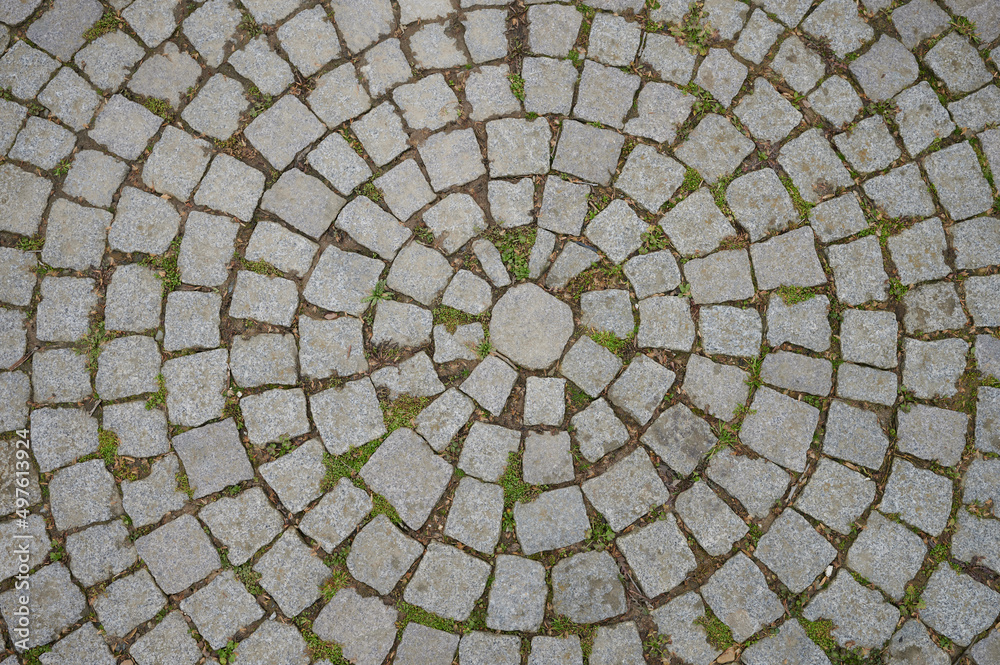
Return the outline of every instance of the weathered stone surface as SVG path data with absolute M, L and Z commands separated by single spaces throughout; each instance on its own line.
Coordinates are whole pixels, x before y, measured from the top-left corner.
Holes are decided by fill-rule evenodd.
M 771 569 L 786 586 L 794 593 L 801 593 L 819 576 L 823 574 L 827 567 L 837 556 L 837 550 L 811 526 L 807 520 L 794 510 L 787 507 L 771 525 L 767 533 L 762 536 L 755 552 L 756 557 Z
M 224 391 L 229 387 L 228 355 L 225 349 L 218 349 L 172 359 L 164 363 L 162 372 L 167 390 L 166 407 L 171 422 L 179 425 L 196 426 L 221 416 L 225 405 Z
M 734 639 L 743 641 L 782 615 L 782 607 L 776 595 L 766 587 L 764 575 L 744 553 L 738 553 L 714 573 L 707 583 L 702 586 L 701 593 L 717 617 L 723 621 L 732 631 Z
M 779 467 L 763 458 L 754 459 L 734 453 L 714 455 L 707 469 L 707 476 L 722 487 L 745 507 L 750 515 L 758 518 L 767 515 L 777 500 L 783 496 L 790 480 L 789 474 Z
M 704 601 L 694 592 L 688 592 L 659 607 L 651 613 L 659 634 L 669 639 L 666 649 L 669 653 L 691 663 L 706 664 L 713 662 L 721 652 L 709 643 L 707 632 L 703 624 L 706 615 Z
M 612 529 L 619 532 L 654 507 L 666 503 L 668 494 L 651 463 L 645 449 L 639 448 L 630 455 L 617 463 L 602 474 L 583 483 L 583 491 L 593 506 L 605 517 Z
M 145 562 L 160 588 L 167 594 L 179 593 L 204 578 L 211 572 L 221 567 L 221 561 L 211 542 L 194 517 L 190 515 L 182 515 L 176 519 L 137 539 L 136 546 L 140 558 Z
M 94 600 L 94 607 L 105 631 L 112 636 L 120 638 L 125 636 L 138 625 L 153 618 L 166 603 L 166 598 L 156 586 L 148 570 L 141 569 L 135 573 L 118 579 L 106 587 L 105 591 Z
M 681 475 L 690 475 L 715 443 L 716 439 L 708 423 L 697 416 L 685 404 L 677 404 L 665 410 L 641 437 L 642 443 L 649 447 L 673 469 Z
M 379 514 L 355 536 L 346 563 L 351 574 L 361 582 L 372 587 L 382 594 L 389 594 L 397 583 L 424 550 L 420 543 L 405 536 L 394 526 L 385 515 Z
M 225 420 L 190 430 L 174 437 L 172 443 L 185 469 L 193 495 L 197 499 L 253 477 L 253 471 L 245 451 L 240 443 L 237 429 L 232 419 Z
M 321 597 L 320 587 L 330 576 L 330 569 L 322 563 L 318 555 L 305 544 L 293 528 L 288 528 L 267 552 L 254 565 L 253 570 L 261 575 L 260 584 L 275 600 L 284 614 L 290 617 L 296 616 Z
M 749 394 L 749 388 L 747 384 L 749 377 L 746 372 L 734 366 L 716 363 L 700 355 L 692 354 L 687 365 L 682 389 L 687 393 L 694 405 L 709 414 L 723 420 L 732 420 L 738 407 L 744 405 Z
M 282 504 L 292 513 L 299 513 L 321 494 L 321 486 L 325 471 L 323 464 L 323 446 L 316 438 L 307 441 L 289 453 L 259 467 L 261 475 L 267 483 L 277 494 Z
M 966 575 L 957 573 L 946 565 L 941 565 L 934 571 L 922 595 L 927 607 L 920 611 L 921 620 L 936 631 L 945 635 L 958 644 L 965 646 L 977 635 L 993 623 L 1000 611 L 1000 594 Z
M 380 261 L 354 252 L 342 251 L 334 245 L 329 245 L 322 253 L 302 292 L 302 297 L 307 301 L 327 310 L 344 312 L 359 317 L 371 304 L 367 299 L 372 293 L 386 265 Z
M 957 382 L 965 367 L 965 360 L 969 346 L 964 340 L 952 338 L 928 342 L 905 338 L 903 342 L 903 384 L 919 398 L 949 397 L 957 393 Z
M 563 122 L 552 166 L 553 170 L 569 173 L 587 181 L 607 186 L 617 169 L 617 164 L 624 142 L 624 137 L 614 132 L 568 120 Z
M 674 517 L 668 516 L 619 538 L 617 544 L 635 574 L 644 593 L 651 598 L 667 592 L 681 583 L 696 567 L 694 558 Z
M 468 378 L 461 384 L 460 389 L 475 400 L 480 406 L 495 416 L 500 415 L 503 411 L 518 375 L 515 369 L 495 355 L 489 355 L 477 365 Z
M 488 564 L 453 547 L 432 541 L 404 593 L 405 600 L 446 618 L 465 620 L 471 612 L 476 601 L 484 591 L 490 568 Z
M 607 402 L 602 397 L 593 402 L 585 409 L 574 415 L 571 421 L 577 443 L 583 456 L 590 462 L 595 462 L 605 455 L 622 446 L 629 439 L 628 431 L 624 424 L 618 419 Z
M 755 292 L 751 274 L 749 255 L 745 249 L 720 251 L 705 258 L 693 259 L 684 265 L 684 274 L 691 285 L 691 299 L 697 304 L 710 304 L 751 298 Z M 649 300 L 640 303 L 640 320 L 642 317 L 642 305 Z
M 499 486 L 481 482 L 471 477 L 461 478 L 449 511 L 444 533 L 464 544 L 486 555 L 491 555 L 499 539 L 503 509 L 503 489 Z
M 766 665 L 779 662 L 798 663 L 802 665 L 828 665 L 829 659 L 816 643 L 812 641 L 798 621 L 789 618 L 778 630 L 777 634 L 771 635 L 748 647 L 741 656 L 743 662 L 747 665 Z
M 592 623 L 622 614 L 625 610 L 624 590 L 618 578 L 618 568 L 613 559 L 607 552 L 585 552 L 568 557 L 555 565 L 552 570 L 553 608 L 556 613 L 564 615 L 579 623 Z
M 531 555 L 542 551 L 557 549 L 578 543 L 585 538 L 590 527 L 590 523 L 583 500 L 583 494 L 576 485 L 544 492 L 530 503 L 516 502 L 513 509 L 517 538 L 525 555 Z
M 637 344 L 641 347 L 663 348 L 679 351 L 689 351 L 693 345 L 695 333 L 694 324 L 691 318 L 690 303 L 687 298 L 679 296 L 656 296 L 641 301 L 639 305 L 639 316 L 640 322 L 636 337 Z
M 352 448 L 360 446 L 386 433 L 382 414 L 371 379 L 363 378 L 358 380 L 346 383 L 342 388 L 332 388 L 310 396 L 310 409 L 324 445 L 331 454 L 343 454 Z M 343 427 L 344 423 L 351 423 L 352 427 Z
M 718 556 L 729 552 L 734 542 L 743 537 L 748 531 L 748 527 L 715 493 L 705 482 L 699 481 L 678 496 L 675 503 L 678 515 L 694 536 L 698 543 L 711 556 Z
M 255 600 L 237 579 L 232 571 L 226 570 L 213 579 L 209 584 L 180 602 L 181 610 L 193 620 L 199 632 L 214 649 L 222 649 L 234 634 L 262 617 L 264 613 Z
M 750 406 L 750 412 L 745 419 L 741 432 L 742 441 L 761 455 L 791 470 L 801 472 L 805 470 L 806 456 L 819 416 L 819 409 L 764 387 L 758 389 Z
M 697 171 L 710 185 L 714 185 L 719 179 L 732 173 L 753 149 L 753 142 L 744 136 L 723 117 L 715 114 L 707 114 L 690 134 L 688 140 L 674 151 L 680 160 Z
M 490 339 L 495 348 L 506 357 L 518 364 L 529 369 L 546 369 L 560 357 L 573 329 L 571 312 L 569 307 L 533 284 L 523 284 L 508 290 L 494 306 L 490 323 Z
M 938 535 L 944 529 L 951 511 L 952 497 L 952 484 L 948 479 L 927 470 L 920 469 L 905 460 L 898 459 L 893 462 L 893 469 L 886 488 L 880 510 L 887 514 L 898 513 L 901 519 L 932 535 Z

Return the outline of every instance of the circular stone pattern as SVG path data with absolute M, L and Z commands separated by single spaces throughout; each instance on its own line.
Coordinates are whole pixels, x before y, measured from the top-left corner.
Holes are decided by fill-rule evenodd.
M 546 369 L 561 357 L 564 348 L 574 329 L 572 312 L 569 306 L 534 284 L 529 283 L 517 286 L 507 291 L 494 307 L 490 324 L 490 340 L 494 348 L 514 362 L 527 369 Z

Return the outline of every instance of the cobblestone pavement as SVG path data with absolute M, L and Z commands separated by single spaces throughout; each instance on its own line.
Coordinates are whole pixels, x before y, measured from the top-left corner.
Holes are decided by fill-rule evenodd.
M 816 664 L 997 665 L 1000 661 L 1000 204 L 993 173 L 1000 173 L 1000 3 L 995 0 L 589 0 L 592 5 L 486 0 L 0 0 L 0 398 L 0 665 L 332 665 L 465 665 Z

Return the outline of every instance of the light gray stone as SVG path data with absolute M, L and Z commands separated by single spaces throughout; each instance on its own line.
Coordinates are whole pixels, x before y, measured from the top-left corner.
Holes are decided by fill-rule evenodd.
M 863 183 L 865 194 L 890 217 L 918 217 L 934 214 L 934 206 L 928 188 L 921 178 L 916 164 L 908 164 L 891 170 L 886 174 L 872 178 Z
M 268 661 L 273 660 L 275 653 L 280 653 L 282 659 L 292 665 L 307 665 L 310 659 L 306 642 L 298 631 L 291 625 L 269 620 L 263 623 L 247 638 L 240 643 L 234 651 L 233 665 L 268 665 Z
M 618 578 L 618 567 L 608 552 L 586 552 L 573 555 L 558 562 L 552 569 L 553 607 L 555 613 L 564 615 L 578 623 L 593 623 L 622 614 L 625 610 L 624 590 Z
M 930 471 L 918 468 L 904 460 L 898 459 L 893 462 L 893 468 L 879 509 L 886 514 L 896 513 L 904 521 L 933 536 L 939 535 L 943 530 L 951 513 L 952 501 L 952 485 L 951 481 Z
M 488 482 L 497 482 L 506 470 L 509 454 L 519 450 L 521 436 L 519 431 L 480 422 L 474 422 L 463 445 L 457 468 Z
M 855 169 L 863 173 L 868 173 L 884 169 L 901 156 L 901 152 L 889 132 L 883 119 L 877 116 L 872 116 L 861 121 L 847 132 L 834 136 L 834 143 Z
M 345 63 L 321 76 L 318 80 L 315 88 L 309 93 L 307 100 L 311 109 L 328 128 L 333 129 L 369 110 L 371 106 L 371 100 L 360 84 L 357 71 L 352 63 Z M 306 47 L 310 53 L 315 52 L 315 45 L 308 41 Z
M 969 344 L 963 340 L 954 338 L 925 342 L 905 337 L 903 341 L 903 383 L 916 397 L 928 399 L 936 397 L 950 397 L 958 391 L 957 382 L 965 368 Z
M 472 612 L 475 602 L 484 591 L 490 568 L 488 564 L 451 546 L 431 542 L 413 577 L 403 593 L 405 600 L 443 617 L 464 621 Z
M 692 354 L 689 358 L 682 389 L 690 398 L 693 404 L 707 413 L 725 421 L 731 420 L 735 415 L 737 408 L 744 405 L 749 394 L 748 380 L 750 375 L 735 366 L 716 363 L 700 355 Z
M 89 278 L 59 277 L 48 276 L 41 280 L 41 301 L 38 306 L 35 324 L 37 338 L 42 341 L 76 341 L 82 339 L 89 331 L 89 318 L 91 310 L 97 305 L 97 295 L 94 290 L 94 280 Z M 34 289 L 34 275 L 25 280 L 19 275 L 14 279 L 18 289 L 23 288 L 28 281 Z M 17 268 L 27 268 L 23 264 Z
M 897 662 L 905 662 L 905 659 L 914 656 L 921 658 L 928 665 L 945 665 L 951 661 L 950 657 L 933 642 L 928 633 L 928 629 L 921 624 L 919 620 L 907 620 L 903 627 L 894 634 L 888 647 L 890 656 Z
M 989 210 L 992 205 L 992 194 L 988 183 L 980 171 L 978 159 L 970 144 L 966 141 L 932 153 L 923 160 L 924 166 L 940 201 L 951 217 L 957 220 L 964 219 Z
M 966 646 L 981 632 L 990 626 L 1000 612 L 1000 594 L 966 575 L 957 573 L 947 565 L 940 565 L 931 576 L 921 597 L 927 605 L 920 613 L 921 620 L 936 631 L 950 638 L 959 645 Z
M 389 594 L 403 576 L 422 553 L 423 548 L 419 542 L 411 539 L 399 531 L 384 514 L 379 514 L 360 530 L 353 541 L 346 563 L 351 575 L 364 584 L 372 587 L 382 594 Z
M 138 528 L 159 522 L 164 515 L 182 508 L 188 499 L 187 495 L 178 489 L 177 474 L 181 471 L 176 455 L 170 454 L 152 463 L 152 471 L 145 479 L 134 481 L 123 480 L 121 485 L 123 496 L 123 508 L 132 520 L 134 527 Z
M 41 403 L 82 402 L 92 393 L 90 375 L 86 368 L 86 358 L 72 349 L 52 349 L 36 353 L 32 361 L 32 381 L 34 392 L 34 401 Z M 11 364 L 21 357 L 17 357 Z
M 48 197 L 52 190 L 51 182 L 40 176 L 26 172 L 12 164 L 2 164 L 0 168 L 0 192 L 4 193 L 0 200 L 3 204 L 0 208 L 0 230 L 27 235 L 34 235 L 37 231 Z
M 561 58 L 565 58 L 575 42 L 582 22 L 582 17 L 579 12 L 570 11 L 572 7 L 561 5 L 538 5 L 529 7 L 528 12 L 529 31 L 528 40 L 531 51 L 535 53 Z
M 733 52 L 737 55 L 756 64 L 760 64 L 782 31 L 781 25 L 770 20 L 762 9 L 755 8 L 743 29 L 737 42 L 733 48 Z
M 745 444 L 767 458 L 794 471 L 802 472 L 805 468 L 806 456 L 819 416 L 819 410 L 765 387 L 758 389 L 750 406 L 750 412 L 745 419 L 741 432 L 741 438 Z
M 759 518 L 765 517 L 779 498 L 783 496 L 790 480 L 788 473 L 762 457 L 754 459 L 731 452 L 727 454 L 721 453 L 712 457 L 707 470 L 708 477 L 722 487 L 742 504 L 751 516 Z
M 936 138 L 943 138 L 951 134 L 955 127 L 948 113 L 937 97 L 934 91 L 926 81 L 922 81 L 898 94 L 893 100 L 899 109 L 894 118 L 906 149 L 910 155 L 915 156 L 927 148 Z M 945 17 L 945 25 L 947 25 L 947 15 L 935 5 L 925 0 L 915 0 L 893 13 L 893 20 L 902 13 L 913 7 L 922 5 L 931 7 Z M 905 34 L 901 33 L 901 37 L 905 39 Z
M 566 432 L 530 432 L 526 433 L 522 464 L 523 470 L 522 475 L 525 482 L 534 485 L 553 485 L 574 480 L 575 474 L 572 455 L 570 451 L 570 435 Z
M 707 183 L 713 185 L 721 178 L 734 172 L 744 158 L 752 152 L 754 145 L 752 141 L 744 136 L 723 117 L 715 114 L 706 114 L 689 136 L 688 140 L 675 150 L 675 154 L 684 163 L 698 171 Z
M 31 623 L 31 634 L 24 639 L 23 645 L 28 649 L 51 642 L 62 632 L 81 618 L 87 607 L 85 597 L 71 581 L 69 573 L 62 563 L 54 563 L 43 567 L 26 578 L 33 597 L 32 611 L 38 613 Z M 23 606 L 17 602 L 17 594 L 14 588 L 0 595 L 0 609 L 8 626 L 17 625 L 18 621 L 14 612 Z
M 529 369 L 546 369 L 560 357 L 573 329 L 571 312 L 568 306 L 533 284 L 523 284 L 508 290 L 494 306 L 490 323 L 490 340 L 496 350 L 519 365 Z
M 230 214 L 245 222 L 251 219 L 263 192 L 265 183 L 265 175 L 258 170 L 224 153 L 220 153 L 214 158 L 210 167 L 194 197 L 194 203 Z
M 431 343 L 432 315 L 430 311 L 413 304 L 390 301 L 382 301 L 377 304 L 375 316 L 372 326 L 371 339 L 373 345 L 383 344 L 402 347 L 418 347 Z
M 322 493 L 321 487 L 325 472 L 323 461 L 323 447 L 319 440 L 314 438 L 307 441 L 289 453 L 273 461 L 260 465 L 259 469 L 262 477 L 276 493 L 281 502 L 290 513 L 297 513 L 303 510 Z
M 489 355 L 479 363 L 466 380 L 461 384 L 460 389 L 479 404 L 483 408 L 495 416 L 499 416 L 503 411 L 518 376 L 517 371 L 505 362 L 495 355 Z
M 71 168 L 63 181 L 62 190 L 71 196 L 82 198 L 92 205 L 106 208 L 111 206 L 113 195 L 125 177 L 129 167 L 118 159 L 94 150 L 82 150 L 75 155 Z M 48 234 L 53 232 L 51 213 Z M 107 226 L 106 222 L 102 228 L 102 237 Z M 90 212 L 90 216 L 97 216 L 101 213 Z M 103 236 L 100 249 L 103 253 Z
M 299 525 L 300 530 L 306 535 L 316 541 L 325 552 L 331 552 L 347 539 L 370 512 L 373 506 L 372 498 L 364 490 L 357 488 L 348 478 L 341 478 L 335 487 L 324 495 L 321 501 L 306 513 Z
M 621 360 L 609 351 L 595 342 L 590 337 L 582 336 L 566 353 L 560 365 L 560 372 L 590 396 L 595 398 L 601 394 L 618 373 L 622 366 Z
M 228 355 L 226 349 L 218 349 L 172 359 L 165 362 L 162 371 L 167 391 L 166 404 L 171 423 L 187 426 L 196 426 L 221 416 L 225 405 L 224 391 L 229 387 Z
M 203 497 L 253 477 L 253 471 L 245 451 L 240 443 L 238 432 L 233 420 L 229 418 L 216 423 L 212 423 L 177 435 L 172 440 L 172 444 L 184 466 L 191 490 L 195 499 Z
M 436 243 L 447 254 L 452 254 L 462 248 L 470 239 L 483 232 L 487 226 L 484 213 L 472 197 L 463 193 L 452 193 L 423 213 L 423 222 L 433 232 Z
M 251 105 L 244 94 L 244 88 L 239 81 L 216 73 L 203 85 L 194 98 L 181 112 L 181 116 L 193 129 L 220 141 L 228 140 L 239 128 L 240 115 Z M 214 0 L 210 0 L 203 7 L 209 6 Z
M 666 409 L 641 438 L 642 443 L 649 447 L 678 473 L 685 476 L 690 475 L 699 464 L 701 459 L 715 444 L 716 440 L 708 423 L 697 416 L 685 405 L 678 404 Z
M 655 82 L 648 82 L 643 87 L 636 102 L 637 117 L 626 120 L 624 129 L 626 133 L 651 139 L 658 142 L 673 143 L 677 135 L 678 130 L 688 117 L 695 102 L 694 97 L 669 85 Z M 658 35 L 648 34 L 647 41 Z
M 889 278 L 884 269 L 882 253 L 877 240 L 870 236 L 847 243 L 832 246 L 827 249 L 827 258 L 833 271 L 837 297 L 848 305 L 859 305 L 872 300 L 883 301 L 888 298 Z
M 684 265 L 684 274 L 691 286 L 691 300 L 697 304 L 710 304 L 751 298 L 755 292 L 751 274 L 749 255 L 745 249 L 722 250 L 705 258 L 692 259 Z M 649 301 L 640 302 L 640 320 L 642 317 L 643 304 Z M 640 338 L 642 324 L 640 322 Z
M 359 665 L 378 665 L 384 661 L 392 647 L 397 633 L 395 622 L 398 614 L 395 609 L 384 604 L 380 598 L 363 598 L 351 587 L 339 591 L 320 613 L 313 625 L 317 635 L 324 640 L 335 642 L 342 647 L 344 657 L 352 659 Z
M 351 129 L 361 142 L 372 161 L 378 166 L 384 166 L 408 148 L 408 137 L 403 128 L 402 119 L 398 116 L 392 103 L 387 101 L 366 114 L 361 118 L 352 122 Z
M 918 75 L 918 66 L 915 58 L 903 45 L 888 35 L 883 34 L 877 42 L 864 54 L 849 65 L 849 69 L 870 99 L 877 102 L 889 99 L 915 81 Z
M 351 146 L 341 134 L 335 132 L 330 134 L 312 150 L 308 154 L 306 159 L 309 164 L 339 192 L 344 195 L 350 194 L 352 190 L 372 176 L 372 171 L 362 157 Z
M 675 504 L 678 515 L 705 551 L 711 556 L 718 556 L 729 552 L 733 544 L 748 532 L 748 526 L 702 481 L 698 481 L 690 488 L 681 493 L 677 498 Z
M 569 115 L 573 101 L 575 84 L 579 75 L 576 69 L 570 61 L 547 58 L 538 58 L 531 57 L 523 59 L 521 74 L 524 80 L 525 99 L 524 103 L 526 112 L 542 114 L 552 114 Z M 508 81 L 501 83 L 509 88 Z M 467 98 L 470 93 L 467 83 Z
M 430 359 L 424 351 L 420 351 L 395 367 L 385 367 L 370 375 L 375 388 L 386 388 L 389 392 L 389 400 L 396 400 L 401 395 L 410 395 L 416 397 L 432 396 L 444 392 L 445 388 L 441 382 Z
M 691 552 L 681 531 L 677 526 L 676 518 L 670 516 L 637 529 L 618 539 L 617 544 L 634 572 L 644 593 L 651 598 L 667 592 L 679 585 L 696 567 L 695 557 Z
M 801 94 L 806 94 L 813 88 L 826 71 L 822 58 L 813 50 L 808 47 L 797 37 L 793 35 L 786 38 L 781 44 L 772 64 L 775 71 L 782 76 L 791 87 Z
M 964 449 L 969 417 L 963 413 L 915 403 L 908 411 L 900 410 L 897 416 L 898 424 L 898 446 L 900 450 L 924 459 L 935 460 L 946 466 L 953 466 L 959 462 Z
M 708 54 L 700 65 L 694 82 L 706 90 L 724 107 L 728 108 L 745 81 L 748 73 L 747 67 L 733 57 L 727 50 L 719 48 L 710 48 Z
M 717 617 L 731 629 L 734 639 L 743 641 L 757 632 L 765 625 L 773 622 L 782 615 L 783 610 L 777 596 L 766 586 L 763 574 L 747 556 L 739 552 L 714 573 L 701 590 L 702 595 Z
M 778 162 L 790 176 L 795 186 L 804 200 L 814 204 L 834 193 L 840 188 L 853 186 L 854 182 L 849 173 L 819 129 L 814 127 L 783 145 L 779 153 Z
M 310 411 L 324 445 L 331 454 L 340 455 L 379 437 L 386 433 L 383 417 L 371 379 L 364 378 L 346 383 L 342 388 L 332 388 L 309 396 Z M 344 427 L 344 423 L 351 423 L 351 427 Z
M 244 131 L 244 135 L 275 169 L 283 170 L 307 147 L 320 138 L 324 132 L 323 124 L 294 96 L 286 95 L 250 123 Z
M 666 502 L 669 498 L 666 489 L 649 460 L 648 454 L 641 447 L 600 475 L 584 482 L 582 486 L 585 494 L 591 503 L 607 520 L 612 529 L 620 531 L 653 508 Z
M 435 326 L 433 331 L 434 341 L 434 354 L 433 359 L 435 363 L 444 363 L 459 359 L 466 360 L 479 360 L 478 350 L 485 340 L 483 325 L 477 322 L 456 327 L 453 333 L 449 332 L 446 326 L 440 324 Z
M 709 644 L 707 631 L 701 622 L 695 622 L 706 616 L 705 605 L 696 592 L 688 592 L 653 610 L 651 614 L 660 636 L 667 638 L 666 650 L 671 654 L 688 662 L 705 665 L 714 661 L 722 652 Z
M 94 608 L 105 631 L 112 637 L 122 638 L 140 624 L 153 618 L 168 600 L 157 587 L 148 571 L 143 568 L 135 573 L 115 580 L 94 600 Z
M 255 600 L 246 590 L 231 570 L 225 570 L 207 585 L 180 602 L 180 609 L 190 617 L 197 627 L 199 632 L 214 649 L 222 649 L 233 635 L 261 618 L 264 613 Z
M 167 594 L 179 593 L 204 578 L 211 572 L 221 567 L 219 556 L 195 518 L 190 515 L 182 515 L 176 519 L 137 539 L 136 546 L 140 558 L 145 562 L 160 588 Z
M 106 233 L 112 219 L 110 212 L 82 206 L 64 199 L 56 199 L 49 212 L 45 241 L 41 255 L 42 261 L 50 266 L 68 268 L 81 271 L 93 267 L 100 267 L 104 255 Z
M 838 552 L 827 540 L 817 532 L 807 520 L 794 510 L 786 508 L 760 539 L 755 555 L 776 574 L 781 581 L 794 593 L 800 593 L 812 584 L 815 579 L 823 574 L 829 564 L 836 559 Z
M 411 242 L 400 251 L 390 267 L 386 282 L 388 287 L 411 297 L 423 305 L 430 306 L 433 302 L 444 290 L 453 275 L 453 269 L 441 253 L 420 243 Z
M 455 492 L 444 529 L 446 535 L 486 555 L 492 555 L 499 538 L 503 511 L 503 490 L 500 486 L 481 482 L 472 477 L 466 477 L 461 479 Z
M 319 556 L 304 543 L 293 528 L 288 528 L 267 552 L 254 565 L 253 570 L 261 575 L 259 583 L 272 597 L 286 616 L 295 617 L 321 597 L 320 587 L 330 576 L 330 569 L 320 560 Z
M 778 629 L 778 633 L 764 638 L 748 647 L 742 654 L 742 660 L 747 665 L 766 665 L 770 663 L 780 662 L 799 663 L 803 665 L 828 665 L 830 660 L 814 641 L 812 641 L 798 621 L 789 619 Z
M 585 539 L 590 528 L 590 523 L 579 487 L 572 485 L 564 488 L 543 492 L 531 503 L 516 502 L 513 509 L 517 538 L 525 555 L 535 554 L 542 551 L 557 549 L 575 544 Z
M 263 94 L 277 96 L 284 92 L 294 81 L 294 75 L 290 67 L 271 47 L 265 35 L 259 35 L 254 37 L 242 48 L 230 56 L 229 63 L 240 75 L 250 80 Z
M 101 100 L 97 94 L 86 82 L 83 78 L 67 67 L 63 67 L 38 96 L 39 101 L 45 105 L 53 114 L 75 131 L 83 130 L 88 126 Z
M 756 242 L 775 231 L 784 231 L 791 224 L 798 220 L 798 215 L 790 197 L 773 169 L 762 169 L 736 178 L 726 189 L 726 200 L 740 225 L 749 232 L 751 241 Z
M 334 245 L 329 245 L 322 253 L 302 292 L 302 297 L 307 301 L 324 309 L 360 316 L 370 305 L 368 298 L 373 292 L 380 276 L 386 265 L 379 260 L 367 257 L 355 252 L 342 251 Z
M 833 369 L 830 361 L 823 358 L 816 358 L 792 352 L 778 351 L 765 356 L 761 370 L 761 378 L 764 382 L 782 388 L 822 396 L 829 394 L 832 388 L 832 379 Z
M 555 159 L 552 164 L 552 170 L 567 172 L 588 181 L 607 186 L 617 169 L 617 164 L 624 142 L 624 137 L 609 130 L 592 127 L 573 121 L 564 121 L 556 149 Z
M 190 14 L 182 23 L 182 31 L 209 67 L 218 68 L 228 56 L 227 52 L 232 50 L 231 44 L 236 44 L 236 33 L 242 18 L 240 13 L 229 0 L 209 0 Z
M 89 137 L 123 159 L 134 160 L 140 156 L 153 136 L 165 121 L 137 103 L 131 101 L 120 95 L 114 95 L 102 108 L 88 133 Z
M 458 67 L 468 63 L 464 52 L 460 50 L 457 40 L 445 32 L 445 25 L 441 23 L 428 23 L 420 26 L 409 37 L 409 48 L 415 65 L 420 69 L 442 69 Z
M 113 223 L 108 231 L 108 243 L 111 248 L 126 252 L 141 252 L 149 254 L 162 254 L 168 250 L 171 242 L 178 233 L 180 217 L 173 205 L 161 198 L 131 187 L 124 187 L 119 199 Z M 185 228 L 193 228 L 193 224 Z M 200 215 L 204 213 L 191 213 Z

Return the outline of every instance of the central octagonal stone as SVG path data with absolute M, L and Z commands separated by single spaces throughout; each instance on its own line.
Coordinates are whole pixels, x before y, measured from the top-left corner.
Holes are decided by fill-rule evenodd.
M 534 284 L 526 283 L 509 289 L 493 308 L 489 331 L 493 347 L 514 362 L 527 369 L 545 370 L 559 359 L 566 344 L 573 332 L 574 326 L 572 312 L 569 306 Z

